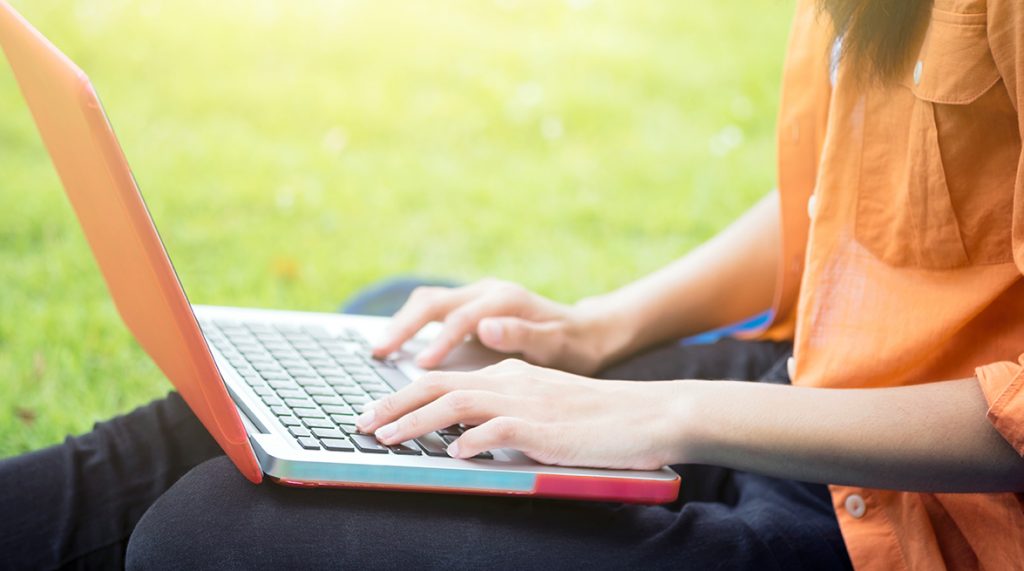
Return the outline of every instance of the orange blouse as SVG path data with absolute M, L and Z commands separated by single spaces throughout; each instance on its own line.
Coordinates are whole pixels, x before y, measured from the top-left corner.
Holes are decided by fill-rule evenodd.
M 831 24 L 811 0 L 799 0 L 785 67 L 778 129 L 779 185 L 783 224 L 781 271 L 770 337 L 795 339 L 795 385 L 827 387 L 886 387 L 977 377 L 990 406 L 988 418 L 1013 447 L 1024 456 L 1024 329 L 1024 160 L 1021 151 L 1022 122 L 1019 105 L 1024 99 L 1024 0 L 935 0 L 927 30 L 921 34 L 905 74 L 888 84 L 859 82 L 844 64 L 831 58 Z M 1024 568 L 1024 494 L 924 494 L 832 486 L 833 501 L 850 555 L 858 569 Z

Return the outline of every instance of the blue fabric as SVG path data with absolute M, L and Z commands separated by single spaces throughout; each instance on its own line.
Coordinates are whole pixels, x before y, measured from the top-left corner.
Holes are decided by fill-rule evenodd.
M 681 340 L 680 343 L 684 345 L 696 345 L 713 343 L 723 338 L 732 337 L 737 334 L 751 332 L 755 331 L 766 326 L 771 322 L 772 316 L 772 312 L 769 310 L 734 324 L 709 331 Z

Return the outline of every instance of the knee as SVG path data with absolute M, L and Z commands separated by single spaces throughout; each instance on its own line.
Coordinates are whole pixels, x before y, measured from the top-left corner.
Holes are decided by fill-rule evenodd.
M 126 568 L 131 569 L 193 569 L 214 566 L 223 567 L 224 560 L 219 557 L 219 550 L 226 545 L 235 545 L 238 541 L 227 536 L 232 532 L 231 526 L 223 526 L 222 517 L 229 512 L 232 504 L 239 500 L 235 496 L 246 493 L 251 486 L 238 473 L 226 457 L 218 457 L 199 465 L 180 479 L 147 510 L 132 533 L 126 555 Z

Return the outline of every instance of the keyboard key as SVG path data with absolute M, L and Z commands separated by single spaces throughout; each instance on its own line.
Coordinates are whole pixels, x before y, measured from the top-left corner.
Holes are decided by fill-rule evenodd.
M 356 396 L 361 396 L 365 394 L 363 390 L 353 384 L 349 386 L 342 386 L 334 387 L 335 391 L 339 394 L 343 396 L 349 395 Z
M 320 450 L 320 445 L 314 438 L 310 437 L 301 437 L 297 439 L 297 440 L 301 447 L 308 450 Z
M 291 380 L 271 380 L 266 383 L 275 389 L 296 389 L 300 386 L 297 383 Z
M 453 425 L 442 429 L 437 432 L 443 436 L 449 435 L 457 437 L 463 433 L 463 429 L 458 425 Z
M 267 395 L 261 395 L 261 398 L 267 406 L 283 406 L 283 401 L 279 398 L 272 394 Z
M 301 424 L 300 419 L 294 416 L 282 416 L 277 419 L 285 426 L 300 426 Z
M 302 328 L 303 332 L 313 337 L 318 338 L 323 338 L 330 339 L 334 337 L 326 329 L 321 326 L 315 325 L 307 325 Z
M 312 434 L 321 439 L 326 438 L 336 438 L 340 439 L 345 438 L 345 433 L 338 429 L 334 428 L 317 428 L 312 428 Z
M 374 453 L 387 453 L 388 451 L 387 447 L 378 442 L 372 435 L 354 434 L 350 436 L 352 441 L 359 450 L 363 452 Z
M 295 382 L 299 385 L 304 387 L 319 386 L 324 386 L 324 382 L 316 376 L 301 376 L 295 378 Z
M 338 377 L 349 378 L 349 376 L 344 370 L 340 368 L 335 366 L 329 367 L 321 367 L 317 368 L 317 372 L 322 376 L 326 378 L 329 377 Z
M 261 341 L 264 348 L 269 351 L 276 351 L 291 352 L 291 347 L 284 339 L 267 336 L 263 336 L 266 338 L 260 338 Z
M 306 393 L 312 396 L 334 396 L 334 391 L 324 386 L 321 387 L 313 386 L 306 388 Z
M 398 368 L 394 361 L 387 359 L 382 360 L 380 359 L 374 358 L 369 363 L 374 370 L 378 372 L 383 369 L 393 369 Z
M 357 433 L 358 431 L 355 424 L 353 423 L 337 422 L 339 421 L 335 420 L 338 424 L 341 429 L 347 433 L 352 434 Z M 331 418 L 334 419 L 334 417 Z
M 304 391 L 297 389 L 279 389 L 278 392 L 278 396 L 285 399 L 303 399 L 306 397 L 306 393 Z
M 288 380 L 291 378 L 289 374 L 283 370 L 277 371 L 260 371 L 260 375 L 266 380 Z
M 265 384 L 261 378 L 257 376 L 255 377 L 249 377 L 243 376 L 243 381 L 247 384 L 251 386 L 264 386 Z
M 334 405 L 329 404 L 322 407 L 324 411 L 330 414 L 351 415 L 355 415 L 353 410 L 348 404 Z
M 270 396 L 275 395 L 274 391 L 269 387 L 264 385 L 264 386 L 253 387 L 253 392 L 261 397 L 266 396 Z
M 397 391 L 411 383 L 411 380 L 403 373 L 397 369 L 378 369 L 378 371 L 386 383 L 393 389 Z
M 291 398 L 285 398 L 285 404 L 290 407 L 295 408 L 316 408 L 315 404 L 311 400 L 307 399 Z
M 333 428 L 335 427 L 334 423 L 329 420 L 325 418 L 302 418 L 304 425 L 310 428 Z
M 346 439 L 324 438 L 321 441 L 324 448 L 331 451 L 354 451 L 354 447 L 352 443 Z
M 311 434 L 309 430 L 301 426 L 292 426 L 288 429 L 291 434 L 297 438 L 302 437 L 309 437 Z
M 309 377 L 315 377 L 316 373 L 315 370 L 310 367 L 303 365 L 292 365 L 284 367 L 286 368 L 284 369 L 294 377 L 304 376 Z
M 324 411 L 328 413 L 335 422 L 342 423 L 355 423 L 355 418 L 354 412 L 335 413 L 327 409 L 336 409 L 340 408 L 329 405 L 324 407 Z
M 284 406 L 271 406 L 270 409 L 272 413 L 276 416 L 292 416 L 292 411 L 288 407 Z
M 297 408 L 292 410 L 295 415 L 301 418 L 325 418 L 325 414 L 318 409 L 310 408 Z
M 493 460 L 493 455 L 489 452 L 483 452 L 471 458 L 473 459 L 486 460 Z
M 400 444 L 390 446 L 388 447 L 393 453 L 401 455 L 420 455 L 422 454 L 418 446 L 412 441 L 408 441 Z
M 347 376 L 333 375 L 322 375 L 325 381 L 329 384 L 336 387 L 339 386 L 355 386 L 355 381 L 346 375 Z
M 351 405 L 365 404 L 371 401 L 370 400 L 369 397 L 361 395 L 343 395 L 344 401 Z
M 254 367 L 257 371 L 261 373 L 278 372 L 284 372 L 284 370 L 276 361 L 272 361 L 268 364 L 262 365 L 254 365 Z
M 430 433 L 414 440 L 420 446 L 425 453 L 430 456 L 441 457 L 447 457 L 447 445 L 436 433 Z
M 313 400 L 317 403 L 323 405 L 343 405 L 347 403 L 339 397 L 335 396 L 328 396 L 318 395 L 313 397 Z

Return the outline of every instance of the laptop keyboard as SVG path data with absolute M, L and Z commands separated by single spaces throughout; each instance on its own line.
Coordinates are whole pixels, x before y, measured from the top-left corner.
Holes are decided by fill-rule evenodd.
M 372 359 L 368 342 L 355 331 L 348 329 L 336 336 L 321 327 L 217 319 L 199 321 L 205 337 L 227 360 L 242 378 L 263 401 L 300 446 L 305 449 L 357 453 L 447 457 L 446 448 L 465 430 L 457 425 L 397 445 L 387 446 L 377 441 L 373 435 L 359 433 L 355 426 L 355 419 L 368 403 L 394 392 L 386 379 L 407 380 L 393 363 Z M 492 454 L 486 452 L 474 458 L 493 459 Z

